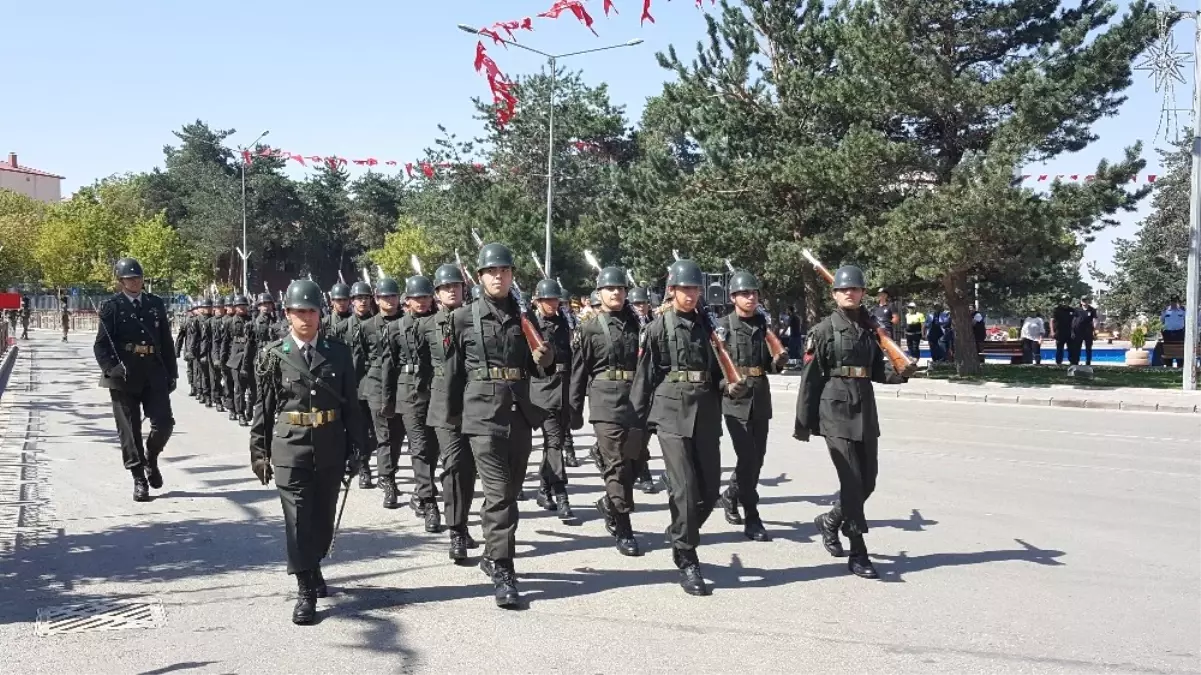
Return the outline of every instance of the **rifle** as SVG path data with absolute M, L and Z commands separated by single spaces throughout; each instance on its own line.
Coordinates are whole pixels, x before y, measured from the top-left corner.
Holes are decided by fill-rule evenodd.
M 699 315 L 703 318 L 708 331 L 710 344 L 716 356 L 726 382 L 734 384 L 743 382 L 745 378 L 738 370 L 727 350 L 724 342 L 725 330 L 719 326 L 718 322 L 706 303 L 703 288 L 698 299 L 697 309 Z M 673 249 L 672 253 L 676 261 L 681 260 L 678 251 Z
M 535 351 L 543 346 L 543 340 L 541 334 L 528 317 L 529 309 L 521 294 L 520 288 L 515 278 L 514 278 L 510 287 L 510 294 L 514 299 L 519 309 L 522 332 L 531 351 Z M 485 244 L 477 231 L 473 229 L 472 236 L 478 246 L 482 248 Z
M 339 268 L 338 273 L 339 282 L 345 285 L 345 282 L 343 274 L 341 270 Z
M 121 358 L 120 352 L 100 315 L 99 309 L 93 298 L 89 297 L 88 299 L 97 315 L 98 322 L 109 343 L 115 357 L 124 372 L 126 377 L 128 374 L 128 370 Z M 103 373 L 107 378 L 107 374 Z
M 765 322 L 765 335 L 772 358 L 776 359 L 782 354 L 786 353 L 786 349 L 782 344 L 778 336 L 771 330 L 770 319 L 766 311 L 760 303 L 756 303 L 756 312 L 764 318 Z M 736 271 L 729 258 L 725 258 L 725 262 L 728 269 L 731 274 L 735 273 Z
M 468 287 L 476 285 L 476 281 L 461 259 L 458 249 L 455 249 L 455 255 L 456 263 L 462 273 Z
M 870 313 L 865 311 L 866 319 L 869 328 L 877 334 L 881 347 L 897 373 L 902 375 L 911 374 L 917 365 L 895 342 L 889 334 L 889 329 L 883 326 Z M 834 282 L 834 276 L 812 253 L 809 249 L 803 249 L 802 254 L 813 266 L 818 275 L 831 284 Z
M 422 267 L 421 263 L 419 259 L 415 254 L 411 254 L 410 259 L 411 266 L 415 274 L 422 277 Z

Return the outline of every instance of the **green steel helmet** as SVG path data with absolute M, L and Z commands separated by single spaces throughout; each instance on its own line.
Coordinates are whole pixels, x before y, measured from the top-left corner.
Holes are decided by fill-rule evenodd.
M 135 258 L 129 257 L 125 257 L 118 260 L 115 265 L 114 270 L 115 276 L 119 279 L 131 278 L 144 276 L 141 264 Z
M 224 296 L 219 296 L 213 300 L 213 306 L 216 307 L 223 308 L 225 305 L 225 300 Z
M 436 269 L 433 282 L 435 288 L 454 283 L 465 284 L 465 280 L 461 271 L 457 265 L 451 264 L 443 264 Z
M 208 297 L 203 297 L 199 303 L 199 306 L 207 308 L 213 308 L 213 302 L 212 298 Z
M 248 298 L 244 295 L 236 295 L 233 300 L 233 306 L 248 306 L 249 304 Z
M 680 259 L 671 264 L 668 270 L 667 286 L 696 287 L 700 287 L 704 285 L 704 279 L 700 268 L 695 262 L 685 259 Z
M 419 275 L 415 275 L 406 279 L 405 286 L 405 298 L 432 296 L 434 293 L 434 286 L 428 277 Z
M 604 267 L 599 273 L 595 285 L 598 288 L 611 288 L 615 287 L 628 288 L 628 278 L 624 269 L 616 266 Z
M 656 292 L 649 292 L 650 305 L 657 307 L 663 303 L 663 299 L 662 295 Z
M 732 295 L 736 293 L 748 291 L 759 291 L 759 284 L 757 278 L 750 271 L 737 271 L 731 277 L 728 286 L 728 292 Z
M 225 298 L 225 307 L 231 307 L 235 306 L 235 295 L 230 295 Z
M 865 276 L 863 272 L 859 267 L 851 265 L 846 265 L 837 269 L 834 276 L 833 288 L 837 290 L 851 288 L 867 288 Z
M 378 296 L 399 295 L 400 291 L 398 282 L 390 277 L 382 277 L 377 280 L 374 293 Z
M 329 292 L 329 296 L 331 300 L 348 299 L 350 298 L 350 288 L 347 284 L 339 282 L 332 286 Z
M 514 267 L 514 260 L 511 250 L 505 245 L 498 243 L 491 243 L 482 247 L 478 253 L 477 262 L 477 272 L 484 269 L 494 267 Z
M 567 288 L 560 286 L 560 300 L 564 303 L 570 303 L 571 299 L 571 295 Z
M 628 299 L 632 304 L 647 303 L 650 301 L 648 290 L 644 287 L 637 286 L 629 290 Z
M 300 309 L 321 310 L 323 294 L 319 286 L 313 281 L 306 279 L 300 279 L 292 282 L 284 293 L 284 308 L 289 309 Z
M 365 297 L 371 297 L 373 294 L 370 284 L 364 281 L 357 281 L 350 288 L 350 298 Z
M 275 301 L 274 297 L 270 294 L 265 292 L 258 295 L 257 305 L 261 305 L 271 303 L 273 304 Z
M 601 306 L 601 300 L 599 295 L 599 291 L 595 290 L 590 293 L 589 299 L 589 303 L 591 307 L 595 308 Z
M 552 299 L 561 299 L 563 291 L 558 282 L 553 279 L 543 279 L 537 283 L 533 297 L 534 300 Z

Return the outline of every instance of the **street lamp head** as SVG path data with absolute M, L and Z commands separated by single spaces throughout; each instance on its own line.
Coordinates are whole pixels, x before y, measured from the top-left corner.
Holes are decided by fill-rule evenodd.
M 260 139 L 267 136 L 270 133 L 269 130 L 265 130 L 260 136 Z
M 479 34 L 479 30 L 468 25 L 464 24 L 457 24 L 458 29 L 471 34 L 477 35 Z
M 625 46 L 636 46 L 644 42 L 644 40 L 640 38 L 629 40 L 629 41 L 625 43 Z

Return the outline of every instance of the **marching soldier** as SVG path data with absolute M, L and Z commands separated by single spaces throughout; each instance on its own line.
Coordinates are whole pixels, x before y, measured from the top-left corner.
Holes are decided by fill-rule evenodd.
M 539 506 L 549 511 L 555 511 L 560 520 L 567 521 L 574 519 L 567 492 L 567 477 L 564 460 L 564 438 L 571 434 L 569 409 L 566 404 L 567 383 L 571 376 L 572 338 L 570 325 L 560 310 L 561 287 L 555 279 L 544 279 L 538 282 L 532 297 L 536 306 L 530 310 L 530 319 L 538 329 L 544 341 L 553 346 L 555 354 L 555 367 L 552 373 L 531 377 L 530 396 L 533 404 L 548 413 L 542 424 L 543 440 L 543 457 L 540 468 L 540 487 L 536 500 Z
M 425 530 L 431 533 L 440 532 L 441 525 L 434 474 L 438 463 L 439 451 L 435 430 L 426 423 L 431 396 L 430 387 L 433 371 L 429 349 L 420 338 L 419 322 L 433 313 L 434 286 L 427 277 L 418 275 L 407 278 L 405 286 L 405 301 L 407 312 L 399 319 L 386 325 L 381 347 L 381 402 L 378 406 L 384 417 L 400 416 L 410 444 L 410 453 L 416 487 L 411 500 L 414 513 L 424 518 Z
M 249 387 L 248 382 L 253 377 L 252 368 L 255 355 L 254 347 L 253 328 L 248 316 L 248 299 L 242 295 L 238 295 L 233 300 L 234 313 L 228 326 L 228 337 L 229 349 L 226 364 L 233 390 L 231 419 L 237 419 L 241 426 L 250 426 L 250 412 L 248 408 L 253 405 L 246 397 Z
M 195 322 L 199 307 L 194 302 L 188 309 L 186 314 L 180 323 L 174 345 L 176 354 L 183 354 L 189 387 L 189 396 L 195 398 L 197 394 L 193 370 L 193 357 L 191 352 L 190 333 L 192 324 Z
M 352 316 L 348 319 L 343 332 L 344 340 L 350 348 L 361 393 L 366 391 L 364 385 L 370 366 L 371 352 L 363 333 L 364 323 L 370 320 L 375 314 L 372 286 L 365 281 L 357 281 L 351 287 Z M 369 447 L 358 453 L 362 460 L 359 481 L 359 489 L 371 489 L 375 487 L 371 479 L 370 458 L 376 451 L 378 442 L 375 433 L 374 421 L 369 402 L 360 395 L 359 403 L 363 419 L 367 420 L 366 433 Z
M 569 291 L 565 288 L 561 288 L 560 303 L 571 325 L 574 346 L 574 334 L 578 329 L 580 321 L 571 304 L 572 299 Z M 570 429 L 566 429 L 564 435 L 564 466 L 574 468 L 581 466 L 575 451 L 574 436 Z M 570 419 L 567 419 L 567 426 L 570 426 Z M 569 418 L 571 411 L 566 411 Z
M 368 402 L 375 431 L 377 465 L 380 488 L 383 492 L 383 508 L 394 509 L 398 507 L 398 491 L 395 480 L 405 429 L 403 417 L 394 415 L 385 415 L 383 411 L 383 385 L 381 374 L 385 339 L 389 330 L 389 324 L 398 320 L 403 316 L 399 309 L 399 287 L 395 279 L 382 277 L 376 283 L 375 298 L 381 312 L 358 325 L 358 339 L 362 341 L 367 365 L 366 375 L 359 383 L 359 399 Z M 423 515 L 420 502 L 414 494 L 412 505 L 414 512 Z
M 311 625 L 316 619 L 316 600 L 329 594 L 319 562 L 328 554 L 334 537 L 339 488 L 348 468 L 357 472 L 358 456 L 350 449 L 367 447 L 363 431 L 365 423 L 355 399 L 358 391 L 348 347 L 335 339 L 318 337 L 321 291 L 316 284 L 305 279 L 292 282 L 285 295 L 286 314 L 291 327 L 289 335 L 266 345 L 256 361 L 257 395 L 250 435 L 251 468 L 264 486 L 274 477 L 283 508 L 287 543 L 287 572 L 297 577 L 298 599 L 291 618 L 294 624 Z
M 71 317 L 67 298 L 64 294 L 60 299 L 61 324 L 62 330 L 62 342 L 67 342 L 69 327 L 70 329 Z
M 596 281 L 603 308 L 594 318 L 582 323 L 577 334 L 570 388 L 571 427 L 574 431 L 582 428 L 584 396 L 589 400 L 589 418 L 594 427 L 605 493 L 596 503 L 608 532 L 615 537 L 617 550 L 623 555 L 638 556 L 641 552 L 633 533 L 630 516 L 634 509 L 633 493 L 634 463 L 640 451 L 642 432 L 630 395 L 637 368 L 641 324 L 626 302 L 626 272 L 620 267 L 607 267 L 601 270 Z
M 28 339 L 28 332 L 31 315 L 30 299 L 27 297 L 22 297 L 22 304 L 21 315 L 22 333 L 19 339 Z
M 651 434 L 644 431 L 639 434 L 640 446 L 638 456 L 633 464 L 634 488 L 648 494 L 654 494 L 658 492 L 658 488 L 651 473 L 649 464 L 650 460 L 649 445 Z M 637 317 L 641 328 L 645 328 L 653 318 L 651 312 L 650 297 L 648 291 L 645 287 L 635 287 L 629 290 L 629 302 Z
M 157 461 L 171 435 L 174 424 L 169 394 L 175 390 L 177 379 L 177 366 L 166 309 L 161 299 L 143 290 L 143 275 L 140 263 L 134 258 L 121 258 L 114 268 L 121 289 L 99 307 L 99 330 L 94 343 L 94 353 L 102 372 L 100 386 L 109 389 L 125 467 L 131 472 L 134 481 L 133 500 L 139 502 L 150 501 L 149 488 L 160 489 L 164 485 Z M 144 441 L 142 435 L 143 411 L 152 428 Z
M 350 288 L 347 284 L 339 282 L 333 285 L 328 293 L 332 307 L 331 311 L 323 318 L 321 327 L 323 334 L 342 340 L 347 322 L 353 313 L 351 307 L 351 295 Z
M 257 297 L 256 307 L 258 311 L 251 321 L 247 335 L 246 357 L 250 362 L 249 368 L 254 368 L 254 362 L 258 355 L 265 346 L 279 337 L 276 332 L 275 301 L 271 294 L 264 292 Z M 247 392 L 249 404 L 249 412 L 253 417 L 253 406 L 257 398 L 257 379 L 252 372 L 247 381 Z
M 208 322 L 209 336 L 209 351 L 208 366 L 210 373 L 210 385 L 212 393 L 212 401 L 218 412 L 225 412 L 225 399 L 224 388 L 227 383 L 223 381 L 223 362 L 221 358 L 223 348 L 224 334 L 225 300 L 224 296 L 218 296 L 214 301 L 212 313 Z
M 511 295 L 514 262 L 511 250 L 494 242 L 479 249 L 476 267 L 481 287 L 480 299 L 454 311 L 452 318 L 453 349 L 446 366 L 449 370 L 451 417 L 462 419 L 462 431 L 474 456 L 484 495 L 481 517 L 486 544 L 480 567 L 493 581 L 496 605 L 507 609 L 521 604 L 513 564 L 519 515 L 516 498 L 522 486 L 531 449 L 531 428 L 541 424 L 546 413 L 532 404 L 529 393 L 529 376 L 547 374 L 554 366 L 554 349 L 547 343 L 532 351 L 522 331 L 520 304 Z
M 190 335 L 188 340 L 198 397 L 198 401 L 202 403 L 207 407 L 212 407 L 212 394 L 211 372 L 208 366 L 208 361 L 211 351 L 211 325 L 212 299 L 206 297 L 199 302 L 198 315 L 190 328 Z
M 223 385 L 223 401 L 228 414 L 228 419 L 232 421 L 237 419 L 235 398 L 236 394 L 235 380 L 234 374 L 228 364 L 232 347 L 232 337 L 235 309 L 235 296 L 231 295 L 226 298 L 224 312 L 220 322 L 221 327 L 219 340 L 220 350 L 218 357 L 221 370 Z
M 843 266 L 834 273 L 833 296 L 838 308 L 810 332 L 805 351 L 797 404 L 794 437 L 807 442 L 812 434 L 824 436 L 840 482 L 839 498 L 831 511 L 816 518 L 815 522 L 827 551 L 836 558 L 845 555 L 838 533 L 840 529 L 850 538 L 851 547 L 848 565 L 851 573 L 864 578 L 878 578 L 863 539 L 868 530 L 863 504 L 874 490 L 876 482 L 879 426 L 872 382 L 903 383 L 910 372 L 898 374 L 888 366 L 874 331 L 869 328 L 869 314 L 862 305 L 866 284 L 862 270 L 854 266 Z
M 678 260 L 669 267 L 667 286 L 671 303 L 645 330 L 631 397 L 637 418 L 655 427 L 665 463 L 672 521 L 667 533 L 672 545 L 673 561 L 680 571 L 682 588 L 691 595 L 708 595 L 710 591 L 702 575 L 696 551 L 700 530 L 710 515 L 718 499 L 720 488 L 721 393 L 723 389 L 734 398 L 745 394 L 744 383 L 725 384 L 719 364 L 710 342 L 710 330 L 700 305 L 703 280 L 701 269 L 691 260 Z
M 786 363 L 787 353 L 782 353 L 776 358 L 771 357 L 766 338 L 769 327 L 765 315 L 759 311 L 759 285 L 755 276 L 747 271 L 738 271 L 731 276 L 728 289 L 734 309 L 718 322 L 732 360 L 747 384 L 749 395 L 739 398 L 723 397 L 722 404 L 726 426 L 737 456 L 737 463 L 728 487 L 720 499 L 728 523 L 744 525 L 745 535 L 751 540 L 764 542 L 771 541 L 758 512 L 758 482 L 765 456 L 768 431 L 772 414 L 772 404 L 767 373 L 779 373 Z M 745 512 L 745 520 L 739 510 L 740 503 Z

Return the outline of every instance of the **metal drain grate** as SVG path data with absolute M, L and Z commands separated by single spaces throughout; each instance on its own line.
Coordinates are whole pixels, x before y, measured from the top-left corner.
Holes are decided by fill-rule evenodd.
M 42 637 L 57 635 L 142 628 L 150 629 L 163 627 L 166 623 L 165 611 L 160 600 L 156 599 L 104 600 L 80 604 L 38 609 L 34 635 Z

